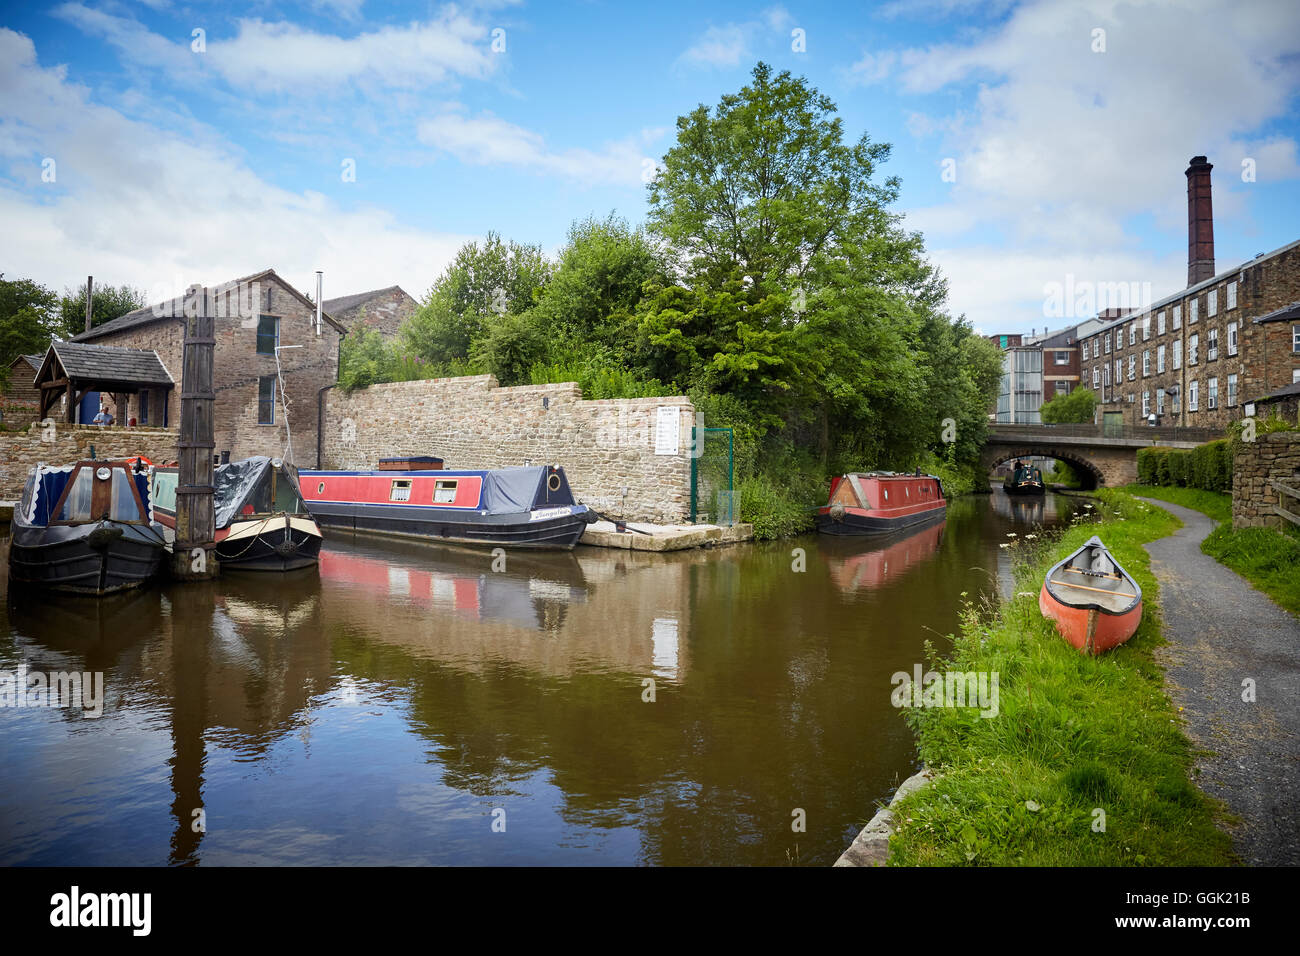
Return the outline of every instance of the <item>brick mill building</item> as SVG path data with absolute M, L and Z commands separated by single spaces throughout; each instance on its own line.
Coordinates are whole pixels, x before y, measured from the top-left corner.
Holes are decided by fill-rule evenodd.
M 1069 380 L 1077 367 L 1078 386 L 1092 389 L 1097 396 L 1099 422 L 1133 425 L 1148 423 L 1153 414 L 1159 424 L 1192 427 L 1222 427 L 1246 414 L 1245 405 L 1300 382 L 1300 240 L 1216 273 L 1210 177 L 1212 166 L 1204 156 L 1196 156 L 1185 171 L 1188 188 L 1188 287 L 1142 307 L 1109 310 L 1083 323 L 1041 339 L 1028 339 L 1020 346 L 1043 348 L 1044 401 L 1076 386 Z M 1048 370 L 1058 366 L 1063 373 L 1047 388 Z M 1073 332 L 1078 357 L 1065 354 Z M 1038 421 L 1036 414 L 1020 420 Z
M 69 343 L 56 343 L 47 354 L 35 385 L 64 391 L 50 413 L 67 421 L 89 422 L 99 399 L 107 401 L 121 426 L 133 419 L 141 426 L 176 426 L 180 421 L 182 350 L 186 309 L 207 308 L 214 317 L 215 452 L 235 460 L 254 455 L 284 456 L 301 468 L 317 465 L 322 390 L 337 381 L 340 341 L 345 329 L 326 312 L 317 330 L 315 305 L 271 268 L 212 287 L 192 286 L 182 297 L 140 309 L 76 335 Z M 162 381 L 154 367 L 168 377 Z
M 325 300 L 322 307 L 341 325 L 349 331 L 363 325 L 369 329 L 376 329 L 386 338 L 394 338 L 398 333 L 401 325 L 419 309 L 419 303 L 399 286 L 395 285 L 387 288 Z

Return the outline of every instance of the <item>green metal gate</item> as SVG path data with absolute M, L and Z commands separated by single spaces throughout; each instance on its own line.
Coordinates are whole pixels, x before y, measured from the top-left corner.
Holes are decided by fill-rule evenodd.
M 730 526 L 736 524 L 736 506 L 733 482 L 734 478 L 734 437 L 732 428 L 706 428 L 692 427 L 691 487 L 691 522 Z

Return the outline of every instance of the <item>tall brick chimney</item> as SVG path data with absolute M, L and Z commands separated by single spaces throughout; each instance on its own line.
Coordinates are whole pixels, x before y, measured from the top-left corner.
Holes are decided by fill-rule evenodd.
M 1205 155 L 1192 157 L 1186 171 L 1188 196 L 1188 287 L 1212 277 L 1215 273 L 1212 202 L 1211 197 L 1211 175 L 1212 166 Z

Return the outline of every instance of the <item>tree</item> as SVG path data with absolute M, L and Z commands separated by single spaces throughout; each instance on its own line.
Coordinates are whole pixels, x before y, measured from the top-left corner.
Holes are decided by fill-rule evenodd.
M 58 331 L 58 297 L 53 291 L 29 279 L 6 280 L 0 272 L 0 388 L 8 388 L 10 365 L 19 355 L 45 352 L 53 335 Z
M 519 314 L 530 308 L 549 274 L 550 266 L 539 247 L 502 240 L 498 233 L 489 232 L 483 244 L 470 242 L 461 247 L 453 261 L 432 287 L 422 308 L 403 325 L 402 344 L 410 353 L 436 364 L 469 357 L 473 340 L 483 332 L 485 322 L 491 315 Z
M 143 292 L 133 287 L 124 284 L 120 286 L 98 285 L 93 288 L 92 301 L 92 327 L 100 325 L 147 305 Z M 76 290 L 66 290 L 60 302 L 60 335 L 70 337 L 85 331 L 86 291 L 84 286 Z
M 774 76 L 769 65 L 760 62 L 753 70 L 753 82 L 736 94 L 725 95 L 713 112 L 703 105 L 677 120 L 677 142 L 663 158 L 662 168 L 649 187 L 650 224 L 681 254 L 691 279 L 717 288 L 737 272 L 762 296 L 777 279 L 811 280 L 824 263 L 842 255 L 842 245 L 882 231 L 898 218 L 883 211 L 898 196 L 898 179 L 872 182 L 878 165 L 888 159 L 890 145 L 871 142 L 865 134 L 853 145 L 843 143 L 843 128 L 833 101 L 787 71 Z
M 1093 423 L 1096 404 L 1096 394 L 1088 388 L 1079 388 L 1063 395 L 1058 394 L 1043 404 L 1040 410 L 1041 420 L 1045 423 L 1055 424 L 1062 423 Z

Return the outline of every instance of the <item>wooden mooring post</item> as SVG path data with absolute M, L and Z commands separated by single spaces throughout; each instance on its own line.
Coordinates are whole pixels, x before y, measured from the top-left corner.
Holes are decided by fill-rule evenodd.
M 213 388 L 214 320 L 208 308 L 206 291 L 200 286 L 193 297 L 185 301 L 185 332 L 183 342 L 181 414 L 178 447 L 178 485 L 176 499 L 176 530 L 172 571 L 179 580 L 201 580 L 216 577 L 219 569 L 215 553 L 215 531 L 213 469 L 215 392 Z

